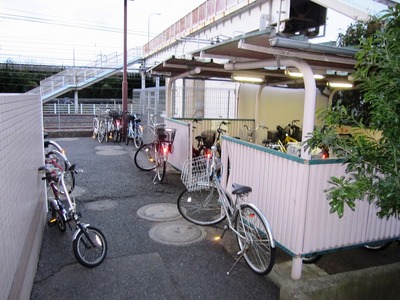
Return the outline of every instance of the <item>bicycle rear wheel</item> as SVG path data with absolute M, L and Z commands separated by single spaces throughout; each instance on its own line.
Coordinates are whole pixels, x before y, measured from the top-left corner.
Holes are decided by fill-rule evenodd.
M 66 230 L 66 224 L 62 214 L 59 210 L 52 209 L 51 218 L 48 223 L 49 225 L 50 226 L 55 223 L 57 224 L 57 228 L 62 232 L 65 232 Z
M 98 229 L 92 226 L 89 226 L 80 230 L 73 242 L 73 249 L 74 255 L 77 261 L 82 265 L 86 267 L 91 268 L 95 267 L 102 263 L 106 256 L 107 252 L 107 243 L 104 234 Z
M 235 228 L 240 235 L 237 235 L 237 240 L 240 248 L 243 253 L 246 262 L 251 269 L 256 273 L 260 275 L 264 275 L 270 272 L 275 262 L 275 249 L 272 245 L 273 241 L 272 235 L 269 226 L 259 210 L 252 205 L 245 203 L 240 206 L 235 221 Z
M 125 145 L 128 145 L 129 143 L 130 138 L 129 133 L 129 128 L 128 131 L 125 137 Z
M 121 140 L 121 134 L 120 130 L 116 129 L 113 132 L 113 141 L 116 142 L 120 142 Z
M 152 144 L 145 144 L 140 147 L 136 152 L 134 158 L 135 165 L 140 169 L 146 171 L 154 170 L 156 168 L 155 151 L 154 144 L 150 143 Z
M 157 152 L 155 153 L 156 159 L 156 169 L 155 167 L 156 173 L 156 177 L 158 181 L 158 182 L 162 182 L 165 176 L 166 168 L 166 161 L 162 158 L 164 157 Z
M 188 191 L 186 188 L 179 196 L 177 202 L 178 209 L 181 215 L 187 220 L 195 224 L 200 225 L 211 225 L 216 224 L 222 221 L 226 218 L 221 202 L 219 200 L 219 196 L 218 191 L 214 186 L 194 191 Z

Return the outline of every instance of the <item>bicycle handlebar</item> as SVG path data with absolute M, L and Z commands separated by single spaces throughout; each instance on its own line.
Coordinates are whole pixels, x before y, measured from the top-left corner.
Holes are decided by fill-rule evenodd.
M 228 125 L 231 123 L 229 122 L 222 121 L 219 126 L 220 129 L 221 125 Z

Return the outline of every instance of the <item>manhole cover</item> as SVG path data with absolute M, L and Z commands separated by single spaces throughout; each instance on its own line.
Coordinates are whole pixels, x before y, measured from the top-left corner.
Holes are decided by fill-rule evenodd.
M 193 224 L 187 222 L 179 221 L 174 222 L 160 223 L 151 228 L 149 234 L 150 238 L 157 242 L 164 244 L 171 245 L 186 245 L 197 242 L 203 239 L 206 235 L 206 231 L 203 229 Z
M 116 201 L 108 200 L 102 200 L 93 202 L 87 203 L 85 203 L 86 208 L 90 210 L 94 210 L 99 211 L 107 210 L 115 208 L 117 206 L 117 202 Z
M 155 221 L 170 221 L 175 220 L 181 217 L 181 216 L 175 204 L 165 203 L 158 203 L 156 204 L 152 204 L 146 205 L 140 208 L 137 212 L 138 215 L 143 218 L 148 220 Z

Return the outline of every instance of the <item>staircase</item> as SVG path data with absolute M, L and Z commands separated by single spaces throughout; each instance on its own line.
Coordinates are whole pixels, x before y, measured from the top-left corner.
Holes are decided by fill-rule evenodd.
M 84 67 L 71 67 L 41 81 L 39 87 L 27 92 L 28 93 L 40 94 L 43 103 L 53 99 L 71 90 L 79 90 L 89 86 L 105 78 L 113 75 L 119 72 L 123 69 L 123 54 L 113 54 L 109 55 L 104 55 L 99 59 Z M 141 52 L 143 48 L 139 47 L 127 51 L 127 65 L 129 65 L 140 62 L 142 58 Z

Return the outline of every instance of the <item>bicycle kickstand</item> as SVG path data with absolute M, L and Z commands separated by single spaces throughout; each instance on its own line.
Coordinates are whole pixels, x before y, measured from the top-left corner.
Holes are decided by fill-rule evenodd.
M 157 174 L 155 174 L 153 179 L 152 182 L 154 185 L 157 184 L 159 184 L 160 183 L 157 178 Z
M 228 228 L 229 230 L 229 226 L 228 225 L 224 225 L 224 228 L 222 233 L 220 237 L 218 238 L 222 240 L 227 230 Z
M 161 184 L 161 182 L 157 180 L 157 174 L 155 174 L 155 175 L 152 182 L 154 185 L 157 184 Z M 164 183 L 168 183 L 168 179 L 166 173 L 163 180 Z
M 227 275 L 231 275 L 230 274 L 234 268 L 235 268 L 237 264 L 244 255 L 245 251 L 245 249 L 244 249 L 240 251 L 236 254 L 240 257 L 238 257 L 233 265 L 227 273 Z

